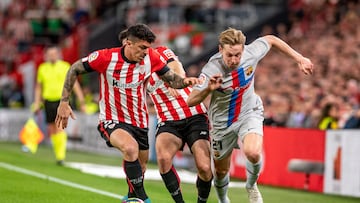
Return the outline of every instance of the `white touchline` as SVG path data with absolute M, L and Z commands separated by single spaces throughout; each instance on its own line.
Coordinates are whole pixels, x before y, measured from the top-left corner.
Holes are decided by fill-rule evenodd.
M 90 187 L 79 184 L 65 180 L 50 176 L 40 173 L 36 172 L 26 169 L 22 168 L 9 164 L 1 162 L 0 163 L 0 167 L 13 171 L 32 176 L 50 181 L 71 187 L 80 189 L 107 196 L 119 199 L 123 199 L 123 196 L 108 192 Z

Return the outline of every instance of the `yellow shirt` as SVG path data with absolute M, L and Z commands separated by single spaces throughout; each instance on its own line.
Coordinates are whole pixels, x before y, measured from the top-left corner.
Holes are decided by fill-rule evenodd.
M 63 86 L 66 76 L 67 72 L 70 68 L 70 64 L 66 61 L 58 60 L 58 61 L 53 64 L 54 63 L 45 62 L 39 65 L 37 76 L 37 82 L 41 84 L 42 86 L 42 95 L 43 99 L 51 101 L 56 101 L 61 99 Z
M 336 120 L 331 117 L 326 117 L 322 120 L 321 121 L 318 127 L 319 127 L 320 130 L 334 129 L 338 129 L 337 123 Z

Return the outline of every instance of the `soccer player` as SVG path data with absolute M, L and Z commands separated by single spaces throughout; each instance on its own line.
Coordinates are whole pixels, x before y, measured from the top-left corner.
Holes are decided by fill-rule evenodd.
M 99 103 L 100 109 L 98 130 L 108 146 L 118 148 L 121 152 L 124 160 L 123 165 L 127 178 L 129 187 L 137 197 L 147 202 L 150 202 L 143 185 L 143 170 L 148 158 L 148 151 L 149 147 L 147 134 L 148 128 L 148 117 L 146 103 L 145 83 L 146 79 L 150 77 L 151 73 L 156 72 L 160 77 L 172 87 L 177 88 L 184 88 L 199 82 L 198 78 L 184 78 L 176 74 L 167 67 L 166 63 L 154 49 L 150 48 L 156 37 L 149 27 L 143 24 L 137 24 L 128 28 L 128 35 L 124 46 L 114 48 L 95 51 L 88 56 L 75 62 L 68 72 L 65 82 L 61 100 L 57 112 L 56 123 L 59 127 L 66 128 L 69 116 L 75 119 L 73 112 L 69 104 L 69 96 L 73 85 L 78 75 L 94 71 L 99 72 L 100 84 L 100 99 Z
M 198 203 L 206 202 L 210 192 L 212 178 L 210 154 L 209 131 L 208 121 L 206 111 L 206 107 L 201 103 L 193 107 L 188 107 L 186 100 L 191 91 L 191 87 L 187 87 L 183 89 L 175 90 L 171 88 L 161 80 L 156 73 L 152 73 L 147 82 L 147 92 L 150 96 L 155 108 L 158 120 L 158 126 L 156 140 L 156 148 L 159 170 L 165 185 L 175 202 L 184 202 L 180 186 L 180 181 L 175 168 L 172 163 L 174 157 L 179 150 L 183 150 L 184 145 L 187 144 L 194 155 L 198 171 L 197 183 L 198 195 Z M 172 50 L 166 47 L 160 46 L 155 49 L 166 61 L 169 68 L 181 76 L 185 77 L 185 73 L 182 64 Z M 119 35 L 119 40 L 124 44 L 128 35 L 127 30 L 123 30 Z
M 215 172 L 214 177 L 214 186 L 220 203 L 228 203 L 230 201 L 227 195 L 229 180 L 229 171 L 231 159 L 231 155 L 234 148 L 239 148 L 238 143 L 239 137 L 243 144 L 243 151 L 247 158 L 246 169 L 247 178 L 246 183 L 246 187 L 249 199 L 251 203 L 259 203 L 263 202 L 261 194 L 258 189 L 257 182 L 262 164 L 261 156 L 263 144 L 263 105 L 261 99 L 254 91 L 254 79 L 257 63 L 264 57 L 271 47 L 275 47 L 292 59 L 297 63 L 301 71 L 307 74 L 312 74 L 313 70 L 313 66 L 312 62 L 293 49 L 281 39 L 272 35 L 268 35 L 257 39 L 249 45 L 245 45 L 246 38 L 240 30 L 230 28 L 219 34 L 219 52 L 212 56 L 203 68 L 199 77 L 203 82 L 195 86 L 187 101 L 189 106 L 197 105 L 207 97 L 211 97 L 208 111 L 211 127 L 211 150 L 214 161 Z
M 35 90 L 35 97 L 33 107 L 34 112 L 39 111 L 41 107 L 41 103 L 44 102 L 45 113 L 48 133 L 51 141 L 57 164 L 59 165 L 63 165 L 66 155 L 67 134 L 62 128 L 58 128 L 55 124 L 56 110 L 59 104 L 61 97 L 63 84 L 65 80 L 66 74 L 70 67 L 70 65 L 68 62 L 61 60 L 61 54 L 59 48 L 55 46 L 51 46 L 45 49 L 45 59 L 46 61 L 40 64 L 38 69 Z M 85 112 L 84 96 L 79 83 L 76 80 L 74 87 L 74 91 L 79 100 L 81 105 L 80 110 Z
M 198 170 L 196 185 L 198 192 L 197 203 L 206 203 L 210 192 L 212 177 L 210 153 L 209 130 L 205 104 L 201 103 L 193 107 L 189 107 L 186 102 L 188 96 L 192 90 L 190 87 L 178 90 L 171 89 L 162 81 L 156 73 L 153 73 L 150 78 L 147 84 L 147 92 L 149 93 L 154 104 L 158 120 L 156 139 L 156 152 L 159 171 L 167 189 L 176 203 L 184 203 L 180 187 L 180 181 L 175 168 L 172 163 L 174 157 L 179 150 L 183 150 L 184 145 L 187 144 L 194 157 L 195 163 Z M 170 69 L 185 77 L 185 72 L 181 63 L 173 51 L 166 47 L 157 47 L 156 49 L 167 62 Z

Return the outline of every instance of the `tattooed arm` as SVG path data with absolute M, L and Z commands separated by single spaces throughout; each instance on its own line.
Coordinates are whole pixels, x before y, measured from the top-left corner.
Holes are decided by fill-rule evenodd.
M 79 75 L 87 72 L 80 59 L 73 64 L 72 65 L 67 73 L 67 75 L 64 84 L 61 101 L 65 102 L 69 102 L 69 97 L 70 99 L 71 92 L 77 79 L 78 74 Z
M 191 85 L 198 84 L 199 82 L 198 78 L 190 77 L 186 77 L 184 78 L 177 74 L 173 71 L 172 70 L 168 70 L 168 71 L 161 75 L 160 74 L 160 78 L 169 84 L 172 88 L 181 89 Z
M 57 115 L 55 121 L 55 122 L 58 127 L 63 129 L 67 127 L 68 119 L 70 115 L 72 119 L 76 119 L 74 114 L 69 103 L 69 99 L 73 88 L 79 74 L 82 74 L 87 72 L 87 71 L 80 59 L 73 64 L 71 66 L 68 72 L 67 73 L 63 88 L 62 97 L 60 101 L 60 103 L 57 110 Z

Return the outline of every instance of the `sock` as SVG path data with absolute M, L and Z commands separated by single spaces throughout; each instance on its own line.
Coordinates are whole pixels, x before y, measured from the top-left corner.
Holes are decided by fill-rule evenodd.
M 166 187 L 169 192 L 176 203 L 182 203 L 184 202 L 180 187 L 180 180 L 177 174 L 176 170 L 173 165 L 172 167 L 167 173 L 163 174 L 161 174 L 161 176 Z
M 66 155 L 66 150 L 67 136 L 65 131 L 57 133 L 51 135 L 50 138 L 52 143 L 53 149 L 55 156 L 55 157 L 57 161 L 61 161 L 65 159 Z
M 131 184 L 128 178 L 126 178 L 126 179 L 128 186 L 128 192 L 126 200 L 128 198 L 136 197 L 136 195 L 132 187 L 131 188 Z
M 145 190 L 143 184 L 143 178 L 141 166 L 138 159 L 134 162 L 124 161 L 124 167 L 125 173 L 127 177 L 128 181 L 128 186 L 129 184 L 130 189 L 129 191 L 133 190 L 137 197 L 143 200 L 147 199 L 148 197 L 145 192 Z M 128 194 L 131 195 L 131 193 Z
M 246 188 L 252 188 L 256 183 L 258 179 L 261 167 L 262 167 L 262 161 L 260 158 L 260 161 L 254 164 L 247 160 L 246 161 L 246 173 L 247 177 L 246 184 Z
M 198 198 L 197 203 L 206 203 L 210 193 L 211 187 L 212 179 L 209 181 L 203 181 L 198 175 L 197 179 L 196 184 L 198 191 Z
M 216 193 L 219 201 L 222 202 L 227 202 L 227 193 L 230 180 L 229 175 L 228 173 L 223 179 L 217 179 L 216 175 L 215 177 L 214 175 L 214 184 Z

